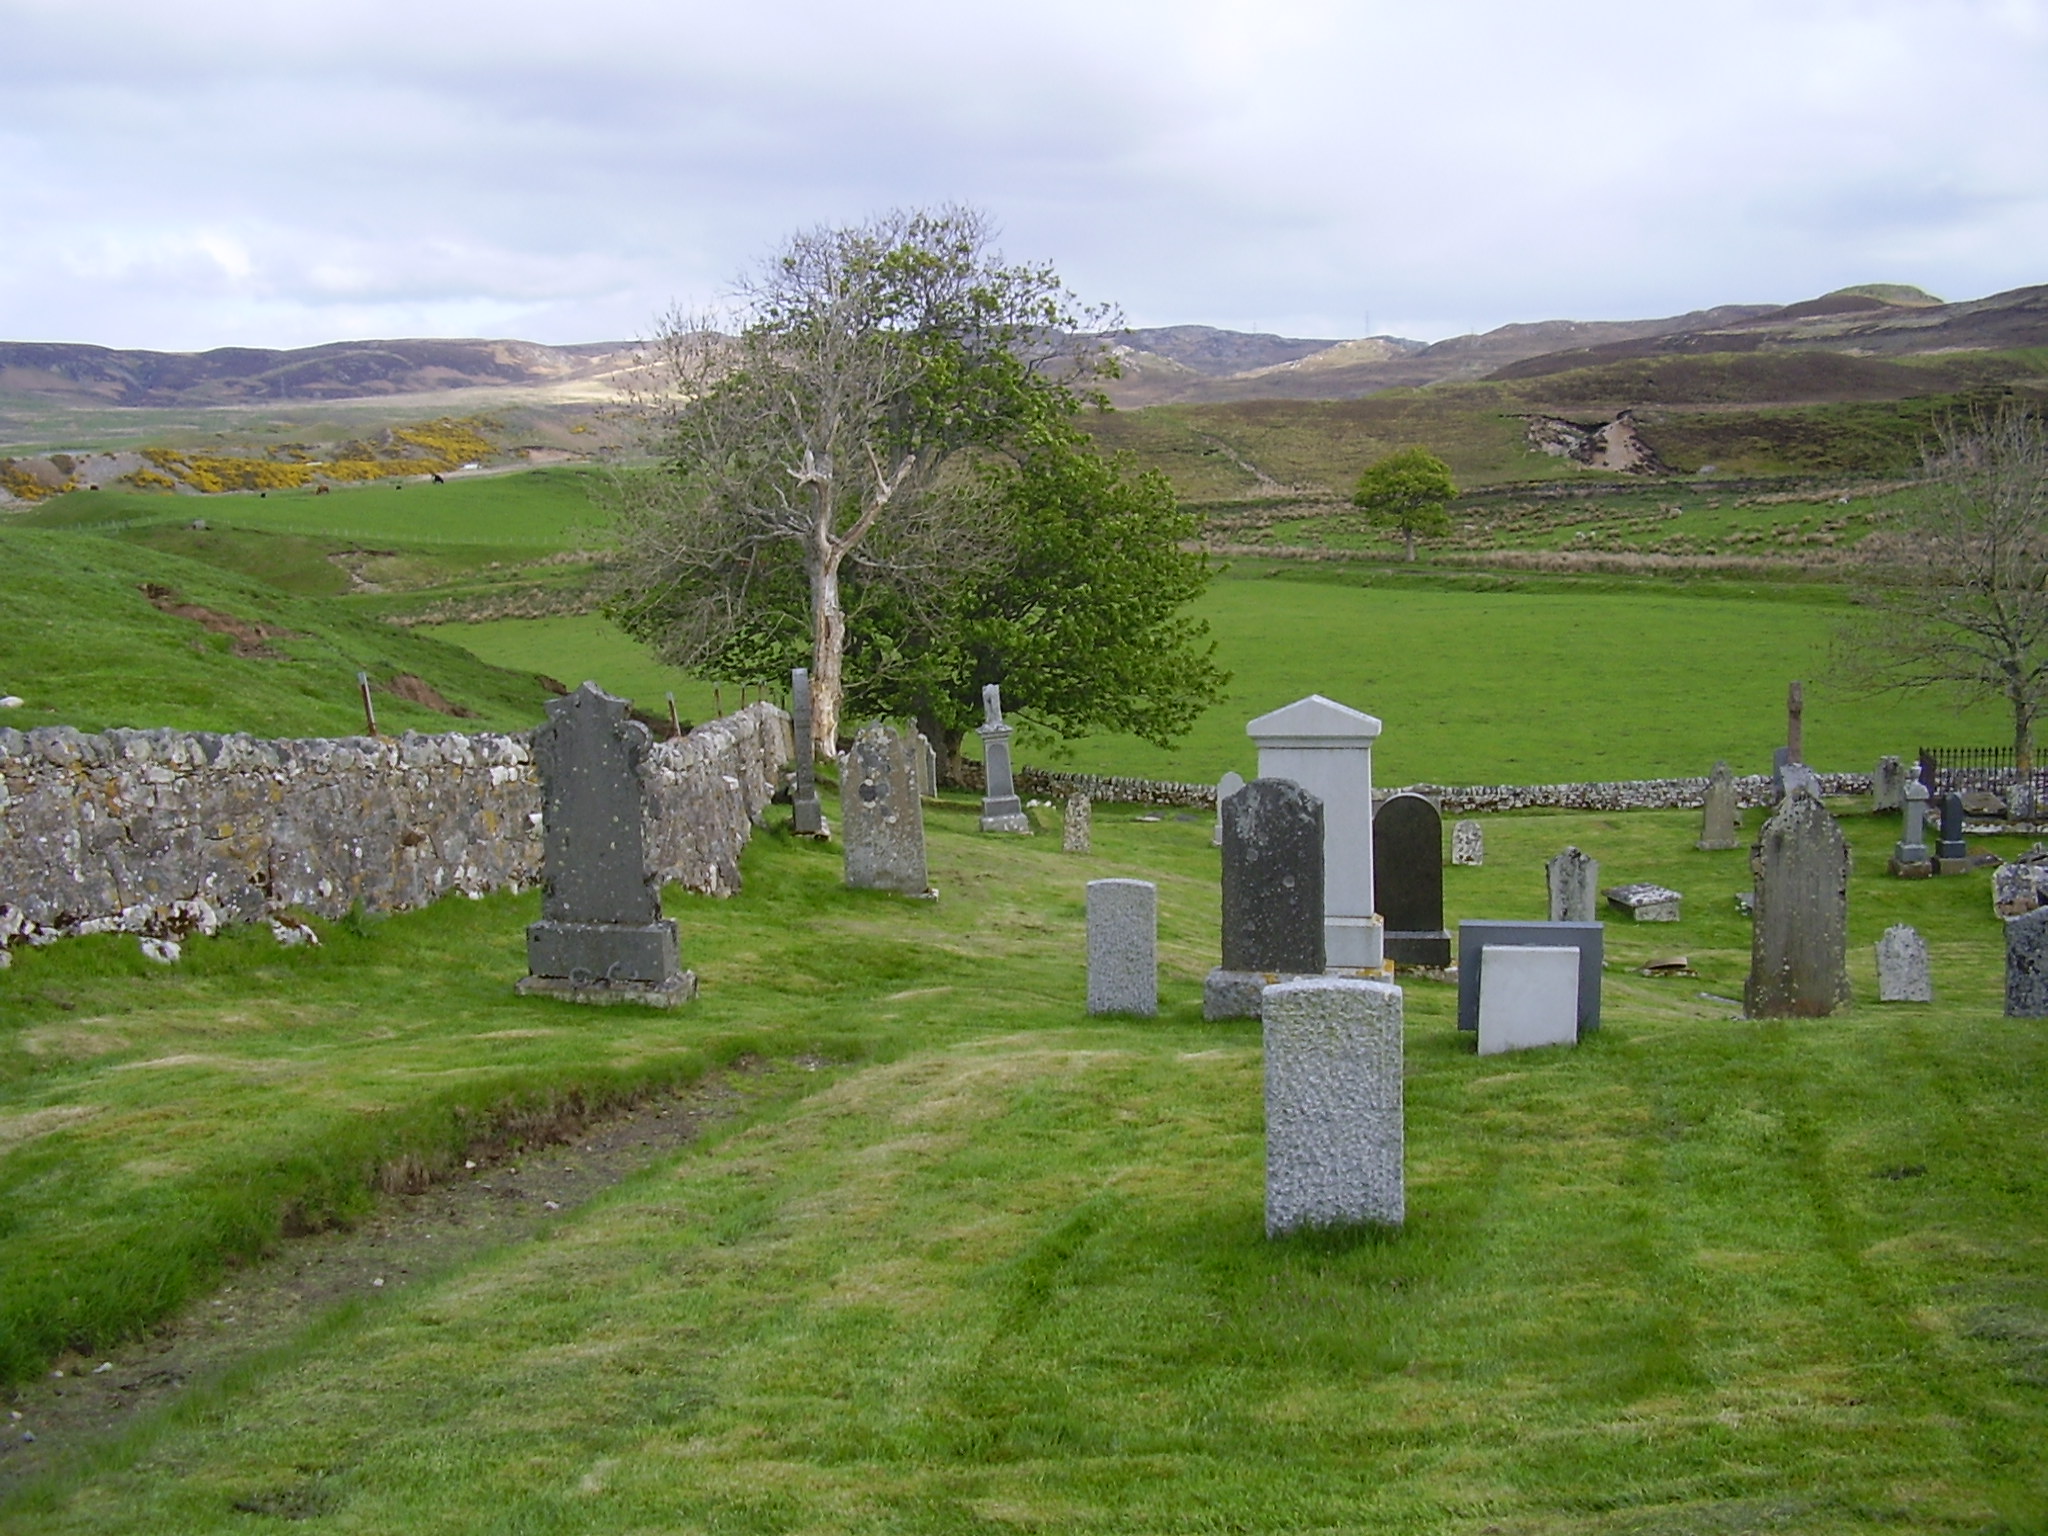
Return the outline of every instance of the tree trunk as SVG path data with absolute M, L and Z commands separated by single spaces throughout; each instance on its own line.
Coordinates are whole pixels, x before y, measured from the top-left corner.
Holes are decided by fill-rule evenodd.
M 1415 542 L 1415 533 L 1412 527 L 1404 528 L 1406 548 L 1406 559 L 1409 563 L 1416 559 Z
M 840 601 L 839 560 L 835 554 L 813 552 L 811 573 L 811 604 L 813 623 L 812 691 L 813 753 L 829 758 L 836 757 L 843 693 L 843 661 L 846 633 L 845 617 Z
M 2033 736 L 2033 712 L 2026 707 L 2016 705 L 2014 725 L 2015 733 L 2015 766 L 2018 773 L 2023 775 L 2031 774 L 2034 765 Z

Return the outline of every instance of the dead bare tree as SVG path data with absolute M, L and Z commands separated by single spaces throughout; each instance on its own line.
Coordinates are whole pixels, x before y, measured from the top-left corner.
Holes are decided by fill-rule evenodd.
M 758 656 L 792 650 L 791 613 L 808 613 L 815 750 L 830 753 L 840 730 L 848 620 L 842 581 L 850 564 L 900 603 L 922 606 L 983 568 L 999 544 L 972 462 L 1050 415 L 1071 415 L 1077 401 L 1071 385 L 1100 366 L 1088 344 L 1078 344 L 1070 297 L 1048 269 L 1002 265 L 980 213 L 952 208 L 892 214 L 859 226 L 801 232 L 743 283 L 735 325 L 672 315 L 655 341 L 659 388 L 639 405 L 656 468 L 620 479 L 614 495 L 623 541 L 610 577 L 610 611 L 675 664 L 699 669 L 743 652 Z
M 2011 712 L 2014 750 L 2020 771 L 2032 770 L 2035 726 L 2048 702 L 2048 425 L 2039 414 L 2015 403 L 1946 430 L 1927 457 L 1925 500 L 1894 529 L 1877 536 L 1856 595 L 1862 612 L 1846 626 L 1839 645 L 1848 678 L 1875 688 L 1947 689 L 1960 701 L 1998 698 Z

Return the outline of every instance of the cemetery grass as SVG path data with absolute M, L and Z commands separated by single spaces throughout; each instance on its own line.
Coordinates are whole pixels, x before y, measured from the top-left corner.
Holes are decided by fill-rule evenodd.
M 603 1087 L 688 1074 L 736 1050 L 833 1063 L 729 1132 L 665 1160 L 523 1246 L 372 1300 L 0 1507 L 4 1531 L 245 1530 L 251 1513 L 343 1530 L 641 1531 L 1330 1530 L 1559 1532 L 2037 1530 L 2048 1515 L 2048 1289 L 2038 1092 L 2048 1030 L 1999 1017 L 1999 932 L 1982 875 L 1906 884 L 1877 872 L 1897 824 L 1839 805 L 1857 854 L 1850 913 L 1855 1005 L 1828 1022 L 1731 1019 L 1746 963 L 1745 854 L 1694 852 L 1695 814 L 1487 817 L 1488 864 L 1445 871 L 1450 916 L 1542 916 L 1541 860 L 1569 840 L 1602 860 L 1604 882 L 1654 878 L 1688 893 L 1683 923 L 1609 928 L 1606 1029 L 1578 1049 L 1478 1060 L 1456 1034 L 1452 989 L 1417 978 L 1406 986 L 1410 1221 L 1403 1232 L 1264 1240 L 1258 1028 L 1200 1021 L 1198 980 L 1214 954 L 1215 877 L 1206 821 L 1098 807 L 1095 855 L 972 833 L 973 805 L 956 799 L 931 816 L 937 904 L 844 893 L 835 849 L 758 837 L 736 899 L 675 901 L 705 994 L 680 1014 L 565 1009 L 506 995 L 530 899 L 454 902 L 286 955 L 240 937 L 195 946 L 188 969 L 144 973 L 113 940 L 58 945 L 0 975 L 10 1028 L 9 1107 L 104 1104 L 40 1140 L 122 1182 L 150 1156 L 201 1160 L 229 1114 L 320 1145 L 338 1121 L 395 1130 L 503 1091 L 502 1077 Z M 1160 880 L 1164 1011 L 1156 1022 L 1086 1018 L 1079 958 L 1083 879 L 1118 873 Z M 1877 1006 L 1869 943 L 1900 918 L 1930 937 L 1937 1004 Z M 62 1210 L 10 1201 L 16 1243 L 60 1253 Z M 1652 981 L 1633 968 L 1677 951 L 1699 974 Z M 344 1165 L 395 1151 L 362 1130 Z M 70 1040 L 67 1057 L 25 1054 L 28 1039 Z

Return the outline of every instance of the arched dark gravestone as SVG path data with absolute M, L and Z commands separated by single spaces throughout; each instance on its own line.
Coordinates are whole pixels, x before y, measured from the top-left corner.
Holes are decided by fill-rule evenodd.
M 1323 805 L 1320 799 L 1291 781 L 1259 778 L 1222 802 L 1222 965 L 1205 982 L 1204 1016 L 1211 1019 L 1259 1017 L 1259 993 L 1269 982 L 1285 976 L 1320 975 L 1325 968 Z
M 1451 938 L 1444 924 L 1442 821 L 1437 807 L 1425 796 L 1405 791 L 1391 796 L 1376 811 L 1373 821 L 1373 856 L 1377 901 L 1385 927 L 1385 955 L 1398 966 L 1443 968 L 1451 963 Z
M 532 738 L 543 799 L 543 916 L 526 930 L 530 973 L 519 989 L 584 1002 L 636 1001 L 667 1005 L 694 995 L 695 978 L 681 967 L 677 924 L 661 916 L 658 878 L 646 869 L 643 789 L 638 770 L 652 740 L 646 727 L 628 718 L 628 704 L 587 682 L 573 693 L 548 701 L 548 721 Z

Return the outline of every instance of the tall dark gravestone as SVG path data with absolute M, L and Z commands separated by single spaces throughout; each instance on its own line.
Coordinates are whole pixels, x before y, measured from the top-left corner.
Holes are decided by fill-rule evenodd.
M 1837 824 L 1819 800 L 1805 794 L 1792 794 L 1763 827 L 1751 857 L 1754 876 L 1752 965 L 1744 993 L 1745 1013 L 1751 1017 L 1824 1017 L 1849 1000 L 1846 945 L 1850 852 Z
M 797 668 L 792 671 L 791 708 L 794 739 L 794 785 L 792 797 L 792 830 L 799 835 L 823 839 L 829 836 L 829 829 L 823 814 L 816 787 L 811 687 L 807 669 Z
M 1258 1018 L 1263 987 L 1282 977 L 1323 974 L 1325 963 L 1323 802 L 1291 781 L 1258 778 L 1223 801 L 1222 908 L 1222 963 L 1205 981 L 1204 1010 L 1206 1019 Z
M 645 868 L 644 793 L 638 769 L 653 739 L 646 727 L 628 717 L 628 704 L 587 682 L 574 692 L 547 703 L 548 721 L 532 737 L 543 797 L 543 916 L 526 931 L 530 975 L 519 982 L 519 991 L 591 1003 L 636 1002 L 666 1007 L 695 995 L 695 976 L 681 967 L 678 926 L 660 914 L 659 879 Z
M 1385 955 L 1398 966 L 1444 968 L 1451 963 L 1451 937 L 1444 925 L 1442 822 L 1438 808 L 1423 795 L 1403 791 L 1387 798 L 1373 817 L 1373 858 L 1379 911 L 1385 922 Z

